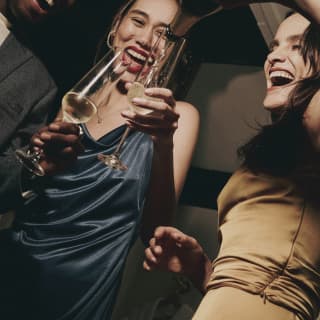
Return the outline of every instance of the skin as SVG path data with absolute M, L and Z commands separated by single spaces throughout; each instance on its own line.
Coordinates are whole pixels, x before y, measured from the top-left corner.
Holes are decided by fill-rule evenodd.
M 292 90 L 295 86 L 296 82 L 308 76 L 310 71 L 309 64 L 306 65 L 300 53 L 300 42 L 302 34 L 310 23 L 308 20 L 299 14 L 293 14 L 282 22 L 279 27 L 273 41 L 270 46 L 270 52 L 265 62 L 264 68 L 267 86 L 266 96 L 263 103 L 265 108 L 270 112 L 274 112 L 280 109 L 285 105 Z M 274 85 L 272 81 L 272 76 L 280 73 L 283 75 L 289 76 L 292 80 L 289 84 L 280 86 Z
M 31 137 L 30 145 L 34 151 L 41 151 L 41 158 L 39 162 L 40 166 L 44 169 L 46 175 L 52 175 L 64 170 L 75 162 L 78 155 L 84 151 L 80 138 L 78 126 L 71 123 L 62 122 L 58 120 L 42 128 Z
M 135 60 L 134 66 L 123 75 L 118 85 L 113 88 L 107 103 L 99 106 L 98 114 L 103 123 L 98 123 L 98 118 L 94 117 L 85 125 L 93 138 L 97 140 L 114 129 L 124 124 L 135 130 L 149 134 L 153 140 L 154 148 L 151 177 L 144 207 L 141 229 L 141 239 L 147 243 L 157 226 L 162 225 L 168 225 L 172 223 L 177 201 L 182 189 L 191 160 L 197 138 L 199 126 L 199 116 L 197 110 L 188 103 L 175 100 L 171 90 L 164 88 L 149 88 L 145 90 L 145 95 L 155 97 L 156 101 L 143 98 L 136 98 L 132 101 L 138 106 L 150 110 L 149 114 L 141 114 L 130 109 L 126 92 L 141 67 Z M 133 50 L 142 54 L 148 55 L 154 42 L 159 36 L 165 25 L 170 23 L 179 8 L 175 0 L 136 0 L 132 6 L 126 16 L 122 18 L 115 31 L 113 46 L 120 48 Z M 43 142 L 43 135 L 49 134 L 49 130 L 40 134 L 34 143 L 41 147 L 40 143 Z M 128 53 L 124 53 L 123 59 L 127 59 Z
M 281 4 L 301 13 L 304 16 L 310 20 L 316 22 L 314 23 L 320 24 L 320 2 L 317 0 L 276 0 L 272 2 Z M 230 9 L 250 4 L 251 3 L 259 3 L 270 2 L 269 0 L 216 0 L 217 3 L 221 4 L 224 9 Z
M 183 274 L 191 279 L 195 286 L 203 293 L 207 290 L 205 285 L 209 279 L 211 272 L 211 262 L 205 253 L 203 249 L 196 239 L 185 234 L 179 230 L 173 227 L 158 227 L 155 231 L 153 236 L 149 242 L 149 247 L 145 249 L 145 259 L 143 263 L 144 270 L 150 271 L 156 269 L 164 270 Z
M 76 125 L 69 123 L 62 123 L 61 121 L 57 121 L 41 129 L 31 138 L 30 144 L 33 149 L 38 150 L 43 150 L 41 159 L 39 163 L 44 170 L 46 175 L 51 175 L 63 170 L 76 160 L 78 154 L 82 152 L 83 148 L 79 139 L 79 129 Z M 0 10 L 4 15 L 8 15 L 9 12 L 15 18 L 17 22 L 21 22 L 25 24 L 35 24 L 44 20 L 53 14 L 57 14 L 69 8 L 74 4 L 76 0 L 50 0 L 48 7 L 44 8 L 37 0 L 0 0 Z
M 56 173 L 68 166 L 76 159 L 78 154 L 82 152 L 83 148 L 79 139 L 79 130 L 76 125 L 69 123 L 63 123 L 58 121 L 43 128 L 32 137 L 30 143 L 31 149 L 39 150 L 42 149 L 42 158 L 39 162 L 47 175 Z M 16 22 L 20 22 L 26 24 L 35 24 L 45 19 L 52 14 L 56 14 L 65 10 L 72 6 L 76 0 L 48 0 L 52 4 L 45 9 L 41 8 L 37 0 L 0 0 L 0 12 L 9 18 L 14 18 Z
M 268 90 L 264 101 L 264 105 L 270 112 L 274 112 L 279 108 L 284 106 L 292 89 L 297 80 L 304 78 L 309 74 L 309 63 L 305 64 L 299 52 L 299 38 L 309 23 L 305 18 L 298 14 L 296 14 L 286 19 L 280 26 L 275 37 L 273 48 L 267 58 L 265 65 L 266 78 Z M 155 232 L 149 242 L 149 246 L 145 251 L 145 259 L 143 263 L 144 269 L 149 271 L 157 269 L 174 272 L 183 273 L 191 279 L 196 287 L 205 292 L 206 284 L 212 272 L 209 259 L 204 253 L 203 249 L 196 239 L 185 234 L 177 229 L 169 227 L 159 227 Z M 320 100 L 320 91 L 318 91 L 313 98 L 304 114 L 304 124 L 316 150 L 320 150 L 320 110 L 319 106 Z M 279 68 L 292 74 L 294 81 L 283 88 L 272 88 L 272 84 L 270 80 L 270 71 L 273 68 Z M 298 35 L 293 42 L 291 36 Z
M 115 37 L 113 43 L 114 47 L 124 49 L 124 55 L 123 59 L 131 62 L 128 71 L 123 79 L 125 81 L 134 81 L 136 74 L 141 70 L 142 66 L 135 59 L 130 57 L 129 50 L 136 52 L 144 56 L 148 56 L 158 39 L 164 31 L 166 25 L 171 22 L 178 7 L 176 1 L 171 0 L 164 3 L 156 2 L 149 3 L 148 1 L 136 1 L 122 20 L 116 31 Z M 165 42 L 161 39 L 156 49 L 152 54 L 157 56 L 164 47 Z M 154 12 L 160 12 L 156 16 Z

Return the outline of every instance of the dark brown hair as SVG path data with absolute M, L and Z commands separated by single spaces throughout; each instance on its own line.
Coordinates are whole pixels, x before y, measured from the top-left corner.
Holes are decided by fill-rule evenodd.
M 310 185 L 310 177 L 319 187 L 320 181 L 320 172 L 319 165 L 317 160 L 318 156 L 311 146 L 310 140 L 303 125 L 303 115 L 312 98 L 320 88 L 320 36 L 318 27 L 311 23 L 304 33 L 302 39 L 301 53 L 305 63 L 310 63 L 310 76 L 298 82 L 296 86 L 291 93 L 287 105 L 283 110 L 281 116 L 274 123 L 267 125 L 261 127 L 259 133 L 238 150 L 238 154 L 243 161 L 243 165 L 252 171 L 257 173 L 260 172 L 280 176 L 286 176 L 298 181 L 300 185 L 306 183 Z

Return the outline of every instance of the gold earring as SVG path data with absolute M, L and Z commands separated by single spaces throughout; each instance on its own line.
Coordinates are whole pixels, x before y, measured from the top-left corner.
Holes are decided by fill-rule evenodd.
M 113 48 L 112 44 L 115 33 L 115 32 L 114 28 L 113 30 L 111 30 L 108 34 L 106 42 L 107 46 L 111 49 L 113 49 Z

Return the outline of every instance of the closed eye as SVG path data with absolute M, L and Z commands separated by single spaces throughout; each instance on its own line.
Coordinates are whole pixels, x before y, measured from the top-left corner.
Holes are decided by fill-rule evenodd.
M 292 46 L 292 50 L 301 50 L 302 47 L 301 44 L 296 44 Z
M 139 27 L 141 27 L 145 25 L 145 21 L 139 18 L 137 18 L 133 17 L 132 20 L 135 25 Z

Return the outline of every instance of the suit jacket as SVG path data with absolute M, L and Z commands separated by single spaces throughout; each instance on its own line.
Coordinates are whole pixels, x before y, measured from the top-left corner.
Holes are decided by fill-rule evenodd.
M 29 143 L 31 136 L 35 133 L 37 129 L 45 124 L 49 110 L 55 101 L 56 93 L 56 87 L 54 82 L 41 62 L 33 55 L 31 51 L 22 45 L 12 33 L 6 39 L 0 48 L 0 214 L 14 207 L 22 200 L 20 186 L 21 172 L 22 168 L 15 156 L 14 152 L 17 148 L 26 147 Z

